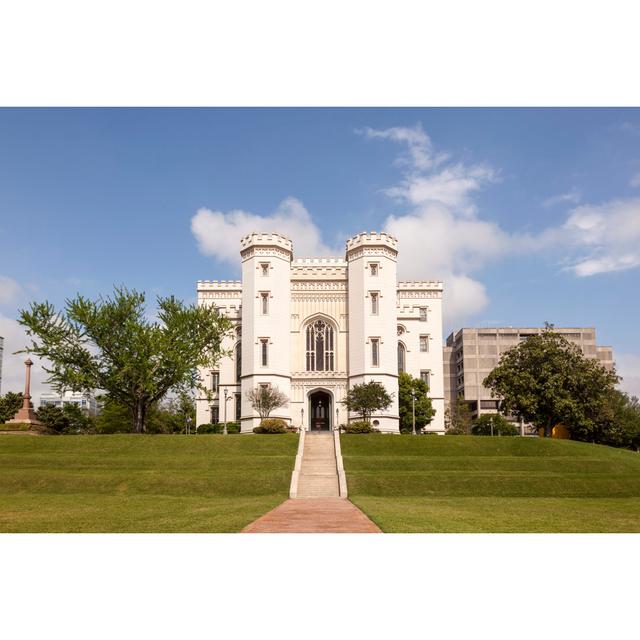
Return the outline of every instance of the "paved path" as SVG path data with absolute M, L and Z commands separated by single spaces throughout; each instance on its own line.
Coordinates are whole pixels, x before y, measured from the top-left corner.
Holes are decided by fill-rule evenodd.
M 343 498 L 297 498 L 288 500 L 247 526 L 241 533 L 381 533 L 381 531 L 367 516 L 348 500 Z

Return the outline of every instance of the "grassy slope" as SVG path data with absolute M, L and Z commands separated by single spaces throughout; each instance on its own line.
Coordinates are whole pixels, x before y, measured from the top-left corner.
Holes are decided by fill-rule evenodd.
M 640 532 L 640 455 L 633 452 L 579 442 L 512 437 L 498 438 L 462 436 L 423 437 L 374 435 L 342 435 L 342 448 L 350 498 L 387 532 Z
M 0 532 L 230 532 L 237 531 L 287 498 L 298 440 L 296 435 L 269 436 L 162 436 L 112 435 L 110 436 L 0 437 Z

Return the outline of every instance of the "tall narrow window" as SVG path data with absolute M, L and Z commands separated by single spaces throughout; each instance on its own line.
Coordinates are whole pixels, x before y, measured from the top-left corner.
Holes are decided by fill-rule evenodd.
M 371 295 L 371 311 L 372 315 L 378 315 L 379 305 L 379 293 L 375 292 L 371 292 L 370 297 Z
M 421 335 L 420 338 L 420 351 L 423 352 L 428 352 L 429 350 L 429 336 L 427 335 Z
M 308 326 L 306 330 L 306 371 L 334 371 L 334 331 L 332 327 L 324 321 L 319 319 Z
M 375 277 L 376 276 L 378 275 L 378 264 L 376 263 L 371 263 L 370 266 L 370 275 Z
M 242 371 L 242 353 L 241 342 L 238 342 L 236 346 L 235 357 L 236 379 L 238 383 L 241 379 Z
M 420 373 L 420 377 L 430 388 L 430 376 L 431 372 L 428 370 L 422 370 Z
M 266 367 L 268 366 L 268 346 L 269 338 L 261 338 L 260 341 L 261 362 L 261 366 Z
M 211 415 L 210 422 L 213 424 L 217 424 L 219 421 L 219 407 L 217 406 L 212 406 L 211 409 Z
M 400 373 L 405 372 L 406 368 L 405 363 L 405 348 L 402 342 L 398 342 L 397 354 L 398 358 L 398 372 Z
M 427 307 L 420 307 L 419 312 L 419 319 L 422 323 L 427 321 Z
M 372 366 L 376 367 L 379 366 L 379 338 L 371 338 L 371 360 Z
M 269 263 L 260 263 L 261 271 L 262 276 L 267 277 L 269 274 Z
M 219 372 L 217 371 L 212 371 L 211 374 L 211 390 L 214 394 L 218 392 L 219 384 Z
M 241 394 L 236 392 L 235 397 L 235 421 L 239 421 L 241 417 Z
M 267 315 L 269 310 L 269 293 L 267 292 L 263 292 L 260 294 L 261 298 L 261 311 L 262 315 Z

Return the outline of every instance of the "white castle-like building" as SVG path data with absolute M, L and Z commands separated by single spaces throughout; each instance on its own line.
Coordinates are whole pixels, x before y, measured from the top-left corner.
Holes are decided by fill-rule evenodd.
M 436 414 L 426 430 L 444 434 L 443 344 L 442 339 L 442 281 L 397 281 L 397 240 L 389 234 L 372 232 L 359 234 L 347 240 L 345 258 L 294 258 L 292 240 L 278 233 L 252 233 L 241 240 L 242 281 L 197 281 L 198 304 L 215 306 L 234 323 L 233 335 L 225 339 L 222 347 L 234 356 L 222 358 L 216 371 L 201 370 L 200 376 L 212 394 L 197 398 L 197 424 L 227 421 L 240 421 L 242 432 L 249 432 L 261 422 L 247 398 L 247 392 L 263 384 L 277 387 L 289 397 L 288 405 L 272 412 L 271 417 L 281 417 L 294 426 L 311 430 L 328 429 L 359 418 L 340 403 L 352 385 L 374 381 L 382 383 L 393 398 L 391 407 L 372 416 L 372 424 L 383 432 L 398 432 L 398 372 L 404 371 L 427 380 Z

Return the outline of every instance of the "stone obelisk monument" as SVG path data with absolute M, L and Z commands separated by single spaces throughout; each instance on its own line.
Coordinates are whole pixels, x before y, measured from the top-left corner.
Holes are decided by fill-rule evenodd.
M 31 397 L 30 392 L 30 370 L 33 363 L 28 357 L 25 362 L 26 370 L 25 389 L 23 399 L 23 405 L 12 419 L 6 424 L 27 424 L 33 427 L 43 427 L 42 423 L 38 421 L 35 412 L 30 405 L 30 401 Z

